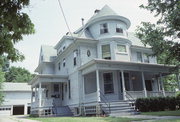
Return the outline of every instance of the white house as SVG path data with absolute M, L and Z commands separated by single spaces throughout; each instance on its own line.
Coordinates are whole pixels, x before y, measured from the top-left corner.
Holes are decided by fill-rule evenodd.
M 3 104 L 0 107 L 0 115 L 23 115 L 23 114 L 25 115 L 30 113 L 31 94 L 31 86 L 26 83 L 9 83 L 5 82 L 7 83 L 3 83 L 3 89 L 2 93 L 3 91 L 4 100 Z
M 54 47 L 50 46 L 42 46 L 40 53 L 39 64 L 35 71 L 38 73 L 30 83 L 32 90 L 35 94 L 31 102 L 32 107 L 31 112 L 32 114 L 43 115 L 56 114 L 61 115 L 65 115 L 65 111 L 73 112 L 74 115 L 91 114 L 114 113 L 119 114 L 132 111 L 132 107 L 129 103 L 133 100 L 140 97 L 167 96 L 174 95 L 175 92 L 165 91 L 163 85 L 163 77 L 170 74 L 170 69 L 174 66 L 166 66 L 162 64 L 157 64 L 156 57 L 148 56 L 153 53 L 150 47 L 145 47 L 137 37 L 127 31 L 131 24 L 130 20 L 115 13 L 111 8 L 106 5 L 100 10 L 96 10 L 93 16 L 85 24 L 82 20 L 83 25 L 76 31 L 72 33 L 68 33 L 60 39 L 58 43 Z

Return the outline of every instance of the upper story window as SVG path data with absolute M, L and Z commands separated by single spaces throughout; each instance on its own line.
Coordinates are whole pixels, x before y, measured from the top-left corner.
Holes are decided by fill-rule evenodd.
M 100 24 L 100 34 L 108 33 L 108 27 L 107 23 L 103 23 L 105 24 Z
M 144 52 L 143 57 L 145 63 L 149 63 L 149 57 L 147 53 L 145 53 Z
M 123 33 L 123 30 L 120 24 L 116 24 L 116 32 L 119 33 Z
M 73 53 L 74 56 L 73 61 L 74 66 L 78 65 L 77 64 L 77 51 L 76 49 Z
M 66 62 L 64 57 L 63 62 L 63 67 L 65 67 Z
M 59 71 L 61 68 L 61 63 L 59 61 L 58 66 Z
M 102 45 L 102 58 L 105 59 L 111 59 L 110 45 L 111 44 L 105 44 L 107 45 Z
M 142 62 L 142 53 L 141 52 L 137 52 L 137 62 Z
M 63 49 L 64 51 L 66 47 L 64 45 Z
M 127 52 L 126 45 L 119 45 L 118 43 L 117 48 L 118 52 L 126 53 Z

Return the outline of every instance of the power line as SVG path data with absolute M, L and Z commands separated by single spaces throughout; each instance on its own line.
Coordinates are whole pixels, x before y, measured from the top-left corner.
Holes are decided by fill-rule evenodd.
M 65 22 L 70 34 L 74 40 L 74 38 L 72 34 L 69 26 L 66 18 L 63 10 L 62 4 L 61 4 L 60 0 L 58 0 L 59 6 L 63 15 L 63 17 L 65 21 Z

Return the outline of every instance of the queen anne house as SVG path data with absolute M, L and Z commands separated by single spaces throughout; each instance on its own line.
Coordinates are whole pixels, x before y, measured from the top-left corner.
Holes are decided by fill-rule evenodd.
M 170 96 L 174 95 L 174 92 L 168 92 L 164 90 L 163 83 L 163 77 L 170 74 L 170 69 L 174 66 L 166 66 L 162 64 L 157 64 L 156 58 L 149 55 L 153 53 L 150 47 L 145 47 L 137 37 L 127 31 L 130 26 L 130 20 L 115 13 L 110 7 L 106 5 L 100 10 L 96 10 L 92 17 L 76 31 L 72 33 L 68 33 L 60 39 L 60 40 L 54 47 L 50 46 L 41 46 L 40 55 L 38 67 L 34 70 L 38 73 L 30 83 L 33 94 L 31 100 L 31 114 L 42 115 L 49 115 L 53 114 L 58 115 L 83 115 L 108 113 L 109 114 L 118 114 L 120 115 L 124 113 L 133 112 L 134 110 L 130 103 L 137 98 L 143 97 L 166 96 Z

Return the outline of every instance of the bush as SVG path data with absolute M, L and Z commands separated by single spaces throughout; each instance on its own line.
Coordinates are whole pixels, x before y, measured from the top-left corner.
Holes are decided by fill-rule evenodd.
M 142 112 L 157 111 L 172 110 L 176 110 L 176 108 L 180 108 L 180 97 L 153 97 L 149 98 L 138 98 L 135 103 L 136 108 L 137 110 Z

